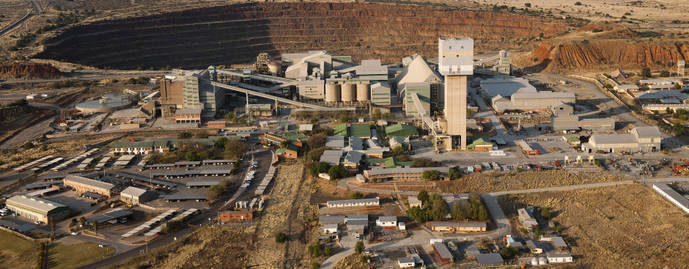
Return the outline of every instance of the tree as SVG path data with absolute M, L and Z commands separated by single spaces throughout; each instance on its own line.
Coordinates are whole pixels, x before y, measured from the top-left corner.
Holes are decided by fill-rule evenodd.
M 397 147 L 392 148 L 392 155 L 395 156 L 404 155 L 406 154 L 406 150 L 400 145 L 396 146 Z
M 644 78 L 648 78 L 652 76 L 651 71 L 649 67 L 646 67 L 642 68 L 641 74 Z
M 540 213 L 542 217 L 548 220 L 550 220 L 552 216 L 552 212 L 547 207 L 543 207 L 542 209 L 541 207 Z
M 186 151 L 184 155 L 185 160 L 190 161 L 199 161 L 200 159 L 199 154 L 197 152 L 193 151 Z
M 407 216 L 412 219 L 418 223 L 424 223 L 426 220 L 425 212 L 421 208 L 417 207 L 412 207 L 407 210 Z
M 660 76 L 663 77 L 668 77 L 670 76 L 670 72 L 666 70 L 662 70 L 660 73 Z
M 331 256 L 335 253 L 334 252 L 332 248 L 326 246 L 324 250 L 324 255 L 327 257 Z
M 355 251 L 357 254 L 361 254 L 364 251 L 365 247 L 363 241 L 358 241 L 355 245 Z
M 422 190 L 417 194 L 417 198 L 424 204 L 428 204 L 429 202 L 429 197 L 430 199 L 428 192 L 426 190 Z
M 579 1 L 578 1 L 576 2 L 575 3 L 576 6 L 580 6 L 583 4 Z
M 451 211 L 451 215 L 454 220 L 464 220 L 468 218 L 468 217 L 466 213 L 466 203 L 459 201 L 458 201 L 454 203 L 454 204 Z
M 439 220 L 443 220 L 448 213 L 448 209 L 447 204 L 443 198 L 439 194 L 435 194 L 431 195 L 429 204 L 426 205 L 426 211 L 428 219 L 437 221 Z
M 184 131 L 184 132 L 179 133 L 178 136 L 179 139 L 188 139 L 193 137 L 192 133 Z
M 237 140 L 231 140 L 226 143 L 225 148 L 225 157 L 229 159 L 240 159 L 244 153 L 246 153 L 248 149 L 248 145 L 245 143 L 241 141 Z
M 226 119 L 233 122 L 236 120 L 235 114 L 234 112 L 230 112 L 226 114 L 225 119 Z
M 433 170 L 427 170 L 423 172 L 422 177 L 423 179 L 428 180 L 438 180 L 440 177 L 439 173 L 437 171 Z
M 416 159 L 414 159 L 411 164 L 411 167 L 434 167 L 438 166 L 438 163 L 435 162 L 430 159 L 420 158 Z
M 343 167 L 339 165 L 335 166 L 333 166 L 328 169 L 328 175 L 330 176 L 331 180 L 342 178 L 346 176 L 346 169 Z
M 531 7 L 531 3 L 525 3 L 525 7 L 530 8 Z
M 461 177 L 461 173 L 459 169 L 457 167 L 453 167 L 449 169 L 448 175 L 451 180 L 457 179 Z
M 225 188 L 221 185 L 215 185 L 208 188 L 208 190 L 206 192 L 207 199 L 212 202 L 218 200 L 222 195 L 225 191 Z
M 312 257 L 318 257 L 322 255 L 322 249 L 320 244 L 319 243 L 315 243 L 309 246 L 309 253 L 310 253 Z
M 315 134 L 310 136 L 307 140 L 307 145 L 308 145 L 310 149 L 321 148 L 319 147 L 324 147 L 327 139 L 327 134 L 319 133 L 320 134 Z
M 364 195 L 360 192 L 356 192 L 352 194 L 352 198 L 355 199 L 359 199 L 363 198 Z
M 209 133 L 205 130 L 203 130 L 201 131 L 196 134 L 197 139 L 198 138 L 207 138 L 209 137 Z
M 214 141 L 214 147 L 217 148 L 224 148 L 228 141 L 229 140 L 225 137 L 220 137 Z
M 313 269 L 319 269 L 321 265 L 319 264 L 321 263 L 316 262 L 312 262 L 311 267 Z
M 275 239 L 276 243 L 282 243 L 286 242 L 287 238 L 287 235 L 283 232 L 279 232 L 275 234 Z
M 500 250 L 500 255 L 505 259 L 513 259 L 519 252 L 517 248 L 513 247 L 505 247 Z
M 320 148 L 315 148 L 311 150 L 307 153 L 307 160 L 316 161 L 320 160 L 320 158 L 325 150 L 327 148 L 323 147 L 318 147 Z

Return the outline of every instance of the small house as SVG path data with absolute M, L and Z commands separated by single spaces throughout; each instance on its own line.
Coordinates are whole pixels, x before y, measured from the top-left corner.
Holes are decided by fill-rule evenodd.
M 338 232 L 338 224 L 326 224 L 322 227 L 323 233 L 327 234 L 336 233 Z
M 397 226 L 397 216 L 380 216 L 376 221 L 376 225 L 382 227 L 386 229 L 395 229 Z

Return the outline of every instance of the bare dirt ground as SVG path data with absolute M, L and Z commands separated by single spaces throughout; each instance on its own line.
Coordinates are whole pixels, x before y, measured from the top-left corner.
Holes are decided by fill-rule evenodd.
M 29 1 L 23 0 L 3 0 L 0 6 L 0 28 L 3 28 L 13 22 L 19 19 L 25 15 L 32 7 Z
M 473 174 L 451 181 L 438 182 L 438 188 L 446 192 L 458 193 L 471 192 L 492 192 L 510 190 L 530 189 L 593 183 L 629 180 L 629 178 L 604 174 L 580 173 L 579 174 L 571 173 L 559 170 L 550 170 L 548 171 L 503 172 L 493 172 Z
M 298 163 L 282 164 L 278 166 L 275 186 L 267 202 L 267 206 L 257 223 L 256 228 L 254 251 L 248 258 L 247 266 L 255 268 L 304 268 L 310 266 L 310 261 L 306 251 L 311 236 L 310 227 L 307 220 L 312 219 L 314 214 L 309 203 L 310 197 L 309 186 L 311 182 L 305 180 L 303 164 Z M 275 235 L 279 232 L 283 232 L 288 235 L 288 240 L 284 243 L 275 243 Z
M 689 221 L 679 209 L 645 186 L 639 185 L 626 185 L 622 186 L 562 192 L 553 192 L 501 197 L 501 204 L 508 214 L 514 214 L 514 209 L 526 205 L 549 207 L 554 214 L 553 221 L 560 223 L 564 227 L 563 234 L 570 247 L 576 263 L 574 267 L 579 268 L 686 268 L 687 254 L 689 250 L 689 234 L 681 232 L 689 229 Z
M 535 10 L 550 11 L 554 14 L 567 15 L 584 18 L 594 21 L 611 21 L 619 19 L 623 16 L 628 19 L 633 19 L 646 22 L 652 25 L 656 25 L 660 23 L 669 23 L 670 21 L 680 19 L 684 17 L 685 12 L 689 6 L 689 2 L 682 0 L 667 0 L 645 1 L 623 0 L 611 0 L 607 1 L 591 0 L 566 1 L 560 0 L 553 1 L 551 0 L 484 0 L 480 3 L 491 5 L 506 5 L 510 7 L 525 8 L 527 2 L 532 6 L 528 9 Z M 578 1 L 582 5 L 575 5 Z
M 223 227 L 214 227 L 202 228 L 183 239 L 148 254 L 131 259 L 122 264 L 111 267 L 113 268 L 246 268 L 246 258 L 249 252 L 250 243 L 248 239 L 253 231 L 253 227 L 233 226 L 225 226 Z

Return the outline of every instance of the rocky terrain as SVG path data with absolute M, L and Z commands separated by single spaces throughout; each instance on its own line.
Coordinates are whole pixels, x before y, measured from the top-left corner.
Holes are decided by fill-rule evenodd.
M 45 42 L 46 48 L 37 57 L 79 63 L 91 66 L 124 69 L 176 67 L 193 68 L 204 67 L 210 64 L 230 64 L 251 62 L 259 52 L 265 51 L 273 54 L 320 49 L 327 50 L 335 55 L 352 55 L 355 61 L 366 58 L 379 58 L 386 62 L 397 62 L 402 57 L 417 53 L 433 58 L 437 53 L 437 37 L 442 36 L 472 36 L 477 42 L 477 50 L 490 50 L 528 46 L 535 41 L 558 36 L 575 28 L 575 22 L 571 21 L 503 12 L 471 11 L 445 7 L 438 7 L 386 4 L 335 3 L 312 3 L 247 3 L 174 12 L 158 15 L 101 21 L 73 27 Z
M 639 69 L 644 67 L 672 69 L 679 60 L 689 61 L 689 35 L 672 35 L 665 37 L 663 33 L 649 32 L 636 32 L 624 27 L 601 27 L 589 25 L 581 28 L 574 32 L 541 43 L 532 51 L 515 56 L 513 63 L 520 67 L 527 68 L 533 71 L 549 71 L 556 72 L 566 70 L 592 70 L 618 68 L 624 68 Z
M 48 64 L 22 63 L 14 63 L 10 64 L 0 64 L 0 79 L 28 78 L 54 78 L 60 76 L 60 71 L 54 67 Z

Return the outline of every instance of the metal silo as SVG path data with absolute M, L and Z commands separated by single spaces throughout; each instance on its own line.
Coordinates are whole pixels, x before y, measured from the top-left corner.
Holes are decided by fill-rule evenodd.
M 370 94 L 370 84 L 367 82 L 361 82 L 357 83 L 357 94 L 356 92 L 357 101 L 362 102 L 367 102 L 371 99 L 369 98 Z
M 353 83 L 345 83 L 343 86 L 341 94 L 342 100 L 344 102 L 352 102 L 356 101 L 356 85 Z
M 341 98 L 341 87 L 339 84 L 329 83 L 326 86 L 325 97 L 325 101 L 329 103 L 332 103 L 339 102 Z

